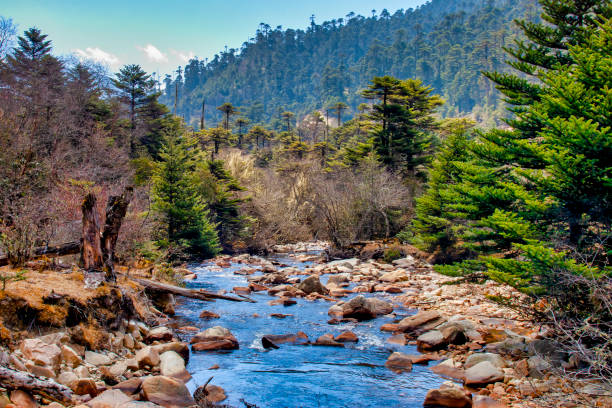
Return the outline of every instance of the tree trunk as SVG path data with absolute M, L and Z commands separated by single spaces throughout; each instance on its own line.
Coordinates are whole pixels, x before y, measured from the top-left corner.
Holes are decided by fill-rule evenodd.
M 99 218 L 95 207 L 97 202 L 96 196 L 90 192 L 85 198 L 82 205 L 82 238 L 81 261 L 83 268 L 87 271 L 101 271 L 104 265 L 101 247 L 100 227 Z
M 108 201 L 106 211 L 106 219 L 101 241 L 101 247 L 106 276 L 106 281 L 116 281 L 116 276 L 114 270 L 115 248 L 118 237 L 119 231 L 133 195 L 133 187 L 126 187 L 124 193 L 120 196 L 111 196 Z
M 0 366 L 0 383 L 2 387 L 12 390 L 19 389 L 43 396 L 61 402 L 71 405 L 73 393 L 69 388 L 56 382 L 52 379 L 41 377 L 37 377 L 26 372 L 17 371 L 9 368 Z
M 164 293 L 169 293 L 174 295 L 208 301 L 212 301 L 215 299 L 219 299 L 231 301 L 256 303 L 255 301 L 247 296 L 239 295 L 236 297 L 221 295 L 201 289 L 197 290 L 184 288 L 172 285 L 154 281 L 130 277 L 130 279 L 145 287 L 145 289 L 151 292 Z

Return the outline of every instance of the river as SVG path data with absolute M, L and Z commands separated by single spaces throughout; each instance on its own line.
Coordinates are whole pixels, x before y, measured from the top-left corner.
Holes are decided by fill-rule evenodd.
M 222 403 L 238 407 L 243 406 L 241 399 L 260 408 L 330 407 L 421 407 L 428 390 L 439 387 L 444 380 L 422 365 L 415 365 L 410 373 L 397 374 L 383 366 L 393 350 L 417 355 L 416 346 L 391 344 L 386 341 L 392 334 L 380 331 L 381 324 L 390 323 L 416 312 L 396 305 L 395 310 L 396 317 L 382 317 L 366 322 L 329 325 L 327 312 L 332 303 L 324 300 L 311 301 L 297 297 L 297 304 L 292 306 L 270 306 L 268 302 L 276 298 L 263 291 L 250 295 L 258 303 L 219 301 L 212 303 L 186 299 L 177 304 L 176 319 L 203 329 L 215 326 L 221 326 L 229 329 L 239 341 L 241 349 L 228 352 L 192 352 L 187 369 L 194 376 L 187 385 L 192 392 L 212 376 L 212 384 L 222 387 L 229 398 Z M 186 283 L 189 288 L 203 288 L 211 291 L 230 290 L 237 286 L 248 286 L 246 276 L 233 274 L 237 270 L 243 268 L 245 264 L 234 264 L 223 269 L 211 263 L 190 267 L 197 275 L 197 279 Z M 359 343 L 347 343 L 345 348 L 281 344 L 279 349 L 266 350 L 262 347 L 261 336 L 268 334 L 286 334 L 304 331 L 312 342 L 327 332 L 335 335 L 347 330 L 354 332 L 359 338 Z M 287 254 L 270 258 L 283 264 L 302 269 L 312 262 L 300 262 Z M 219 319 L 206 320 L 198 318 L 202 310 L 208 310 L 221 315 Z M 292 315 L 282 319 L 271 317 L 272 312 Z M 392 301 L 394 295 L 377 293 L 376 296 Z M 329 275 L 323 275 L 320 280 L 325 284 Z M 208 369 L 217 364 L 219 369 Z

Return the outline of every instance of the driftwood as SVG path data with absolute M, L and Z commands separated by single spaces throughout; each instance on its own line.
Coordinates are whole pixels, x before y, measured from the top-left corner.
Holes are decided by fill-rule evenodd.
M 79 241 L 75 241 L 53 246 L 47 246 L 35 248 L 32 253 L 29 259 L 34 259 L 39 258 L 44 256 L 49 257 L 54 257 L 73 254 L 78 254 L 81 248 L 81 244 Z M 9 264 L 9 260 L 7 256 L 2 256 L 0 259 L 0 266 L 4 266 Z
M 161 293 L 169 293 L 180 296 L 202 300 L 207 301 L 211 301 L 217 299 L 240 302 L 247 302 L 256 303 L 253 299 L 245 296 L 235 297 L 221 295 L 206 291 L 202 289 L 197 290 L 184 288 L 159 282 L 130 277 L 129 278 L 143 286 L 150 291 Z
M 73 394 L 71 390 L 67 387 L 58 383 L 51 379 L 42 377 L 37 377 L 28 373 L 11 369 L 6 367 L 0 366 L 0 386 L 9 389 L 19 389 L 43 396 L 56 401 L 67 403 L 71 403 Z
M 114 269 L 115 253 L 115 248 L 122 223 L 133 195 L 133 187 L 127 187 L 122 195 L 109 197 L 106 209 L 106 214 L 105 225 L 102 233 L 101 246 L 103 261 L 105 266 L 106 278 L 107 281 L 116 281 L 116 277 Z

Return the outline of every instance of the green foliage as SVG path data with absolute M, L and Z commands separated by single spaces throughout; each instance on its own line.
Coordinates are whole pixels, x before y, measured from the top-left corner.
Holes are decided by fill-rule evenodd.
M 155 267 L 152 274 L 155 279 L 173 284 L 177 286 L 184 286 L 184 278 L 183 274 L 175 270 L 170 264 L 163 262 Z
M 402 254 L 400 249 L 396 247 L 392 247 L 385 250 L 383 256 L 383 261 L 387 263 L 391 263 L 395 260 L 402 258 Z
M 159 246 L 168 250 L 170 259 L 179 258 L 183 256 L 204 258 L 211 257 L 219 252 L 219 240 L 214 225 L 209 219 L 209 212 L 201 195 L 197 189 L 197 181 L 195 174 L 197 163 L 201 158 L 195 141 L 182 132 L 178 123 L 173 132 L 166 135 L 165 143 L 160 154 L 160 159 L 153 177 L 153 209 L 159 217 L 161 222 L 164 227 L 157 242 Z

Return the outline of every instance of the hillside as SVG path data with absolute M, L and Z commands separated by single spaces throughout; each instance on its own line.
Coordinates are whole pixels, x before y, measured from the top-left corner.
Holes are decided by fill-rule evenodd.
M 364 102 L 359 93 L 373 76 L 389 74 L 401 78 L 418 77 L 448 101 L 441 112 L 445 117 L 473 113 L 478 121 L 490 124 L 503 114 L 498 92 L 479 74 L 483 70 L 505 70 L 503 47 L 512 43 L 517 31 L 512 21 L 516 18 L 536 19 L 539 12 L 535 0 L 508 1 L 504 0 L 433 0 L 418 8 L 389 14 L 386 10 L 367 18 L 350 12 L 345 18 L 311 25 L 306 31 L 276 28 L 261 24 L 254 37 L 245 42 L 240 49 L 229 49 L 216 55 L 211 61 L 191 60 L 173 82 L 168 75 L 165 80 L 166 90 L 161 101 L 173 108 L 176 88 L 179 94 L 177 113 L 193 124 L 199 123 L 202 101 L 206 100 L 206 118 L 208 127 L 221 120 L 221 114 L 213 108 L 227 102 L 241 107 L 241 113 L 253 123 L 269 121 L 286 109 L 295 112 L 299 118 L 315 109 L 321 109 L 340 100 L 352 108 L 344 114 L 351 117 L 360 103 Z

